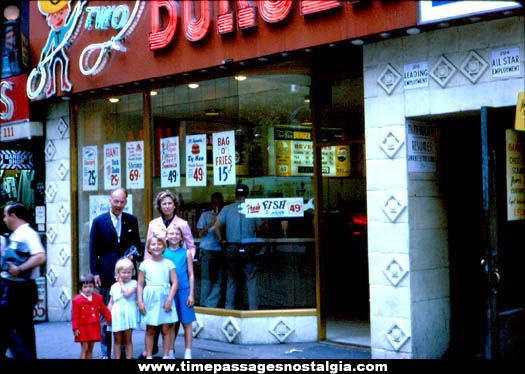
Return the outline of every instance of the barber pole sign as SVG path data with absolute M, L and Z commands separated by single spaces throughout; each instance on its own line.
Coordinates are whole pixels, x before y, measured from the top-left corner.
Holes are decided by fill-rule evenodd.
M 34 168 L 33 159 L 33 155 L 30 151 L 10 150 L 0 150 L 0 169 L 9 170 L 31 170 Z

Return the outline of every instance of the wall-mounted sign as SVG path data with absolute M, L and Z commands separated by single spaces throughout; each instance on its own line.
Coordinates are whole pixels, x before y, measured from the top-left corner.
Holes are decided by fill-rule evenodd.
M 522 7 L 518 1 L 433 1 L 425 0 L 423 1 L 419 1 L 419 12 L 418 23 L 423 24 L 436 22 L 458 18 L 471 16 L 476 14 L 480 14 L 500 11 Z
M 160 158 L 161 180 L 161 187 L 177 187 L 181 186 L 179 145 L 179 137 L 160 138 Z
M 74 38 L 73 33 L 82 14 L 82 10 L 86 2 L 85 0 L 78 0 L 71 12 L 71 1 L 38 1 L 38 8 L 41 14 L 46 17 L 47 23 L 50 29 L 46 44 L 42 50 L 39 62 L 36 68 L 32 70 L 28 78 L 27 85 L 27 94 L 30 99 L 34 99 L 38 97 L 48 98 L 56 94 L 57 81 L 56 77 L 57 65 L 61 66 L 59 77 L 62 92 L 70 92 L 72 88 L 72 84 L 69 80 L 69 59 L 65 51 L 71 44 Z
M 506 153 L 507 187 L 507 219 L 510 221 L 525 219 L 525 133 L 519 132 L 512 130 L 506 130 Z
M 524 131 L 525 129 L 525 92 L 519 92 L 518 95 L 518 101 L 516 107 L 515 124 L 514 128 L 516 129 L 514 130 L 519 130 Z
M 503 79 L 508 78 L 517 77 L 521 75 L 521 63 L 520 46 L 505 48 L 491 51 L 491 58 L 490 65 L 491 69 L 492 79 Z
M 9 170 L 31 170 L 34 168 L 33 157 L 33 153 L 28 151 L 12 150 L 0 150 L 0 169 Z
M 279 198 L 257 199 L 246 199 L 244 203 L 241 205 L 240 212 L 246 215 L 246 218 L 289 218 L 304 217 L 303 198 L 299 197 L 300 198 Z
M 41 122 L 23 122 L 21 123 L 11 124 L 0 127 L 0 141 L 11 141 L 23 139 L 29 139 L 36 136 L 43 136 L 43 126 Z
M 435 172 L 436 170 L 437 159 L 436 144 L 436 129 L 432 125 L 420 122 L 412 122 L 407 125 L 407 148 L 408 172 Z
M 429 69 L 429 65 L 428 61 L 416 62 L 418 63 L 406 64 L 404 66 L 404 71 L 403 86 L 405 90 L 421 88 L 428 87 Z
M 128 189 L 144 189 L 144 141 L 136 141 L 132 142 L 126 142 L 126 175 L 127 181 L 126 185 Z
M 236 184 L 235 149 L 235 131 L 232 130 L 213 134 L 213 163 L 214 185 L 227 185 Z
M 207 180 L 206 181 L 207 170 L 206 166 L 207 160 L 206 134 L 200 134 L 196 135 L 190 135 L 186 136 L 186 186 L 206 186 Z
M 29 102 L 26 93 L 27 74 L 3 79 L 0 83 L 0 125 L 14 123 L 29 120 Z
M 121 162 L 121 147 L 119 143 L 115 143 L 111 144 L 104 144 L 104 190 L 111 190 L 121 187 L 121 175 L 122 171 Z
M 98 148 L 96 144 L 92 146 L 84 146 L 82 150 L 82 165 L 83 191 L 94 191 L 98 190 Z

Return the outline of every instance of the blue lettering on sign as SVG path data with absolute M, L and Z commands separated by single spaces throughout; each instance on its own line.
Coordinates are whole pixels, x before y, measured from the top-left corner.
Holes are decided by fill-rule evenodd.
M 86 8 L 87 15 L 84 27 L 85 29 L 92 30 L 94 25 L 96 30 L 107 30 L 111 26 L 113 29 L 118 30 L 122 29 L 129 19 L 129 7 L 126 5 L 120 5 L 118 6 L 95 6 Z

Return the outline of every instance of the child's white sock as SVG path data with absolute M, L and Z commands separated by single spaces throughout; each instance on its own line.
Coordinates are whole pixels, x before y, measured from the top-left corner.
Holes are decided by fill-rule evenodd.
M 147 356 L 146 359 L 152 359 L 152 356 Z
M 192 349 L 187 348 L 185 351 L 184 355 L 184 359 L 192 359 L 191 350 Z
M 168 356 L 163 356 L 163 359 L 170 359 L 170 357 Z
M 170 350 L 169 353 L 169 357 L 172 359 L 176 358 L 175 357 L 174 350 Z

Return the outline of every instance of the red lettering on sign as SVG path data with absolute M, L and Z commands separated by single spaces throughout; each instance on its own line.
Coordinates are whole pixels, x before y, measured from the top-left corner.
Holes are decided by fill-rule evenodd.
M 307 15 L 343 6 L 342 5 L 341 1 L 335 0 L 325 0 L 321 1 L 317 0 L 302 0 L 301 3 L 301 8 L 300 15 Z
M 166 47 L 170 42 L 172 40 L 176 30 L 178 13 L 177 15 L 177 9 L 175 3 L 171 1 L 151 1 L 151 32 L 149 38 L 150 50 L 160 49 Z M 160 17 L 160 8 L 165 8 L 168 12 L 168 23 L 164 29 L 160 31 L 159 25 Z
M 259 12 L 260 16 L 268 23 L 274 23 L 279 22 L 286 18 L 290 12 L 293 4 L 293 0 L 280 0 L 276 1 L 260 1 L 260 5 Z
M 200 15 L 199 19 L 194 19 L 193 14 L 194 1 L 184 1 L 184 14 L 183 21 L 184 33 L 186 37 L 189 41 L 195 42 L 203 39 L 206 35 L 210 27 L 210 0 L 201 0 L 200 3 Z

